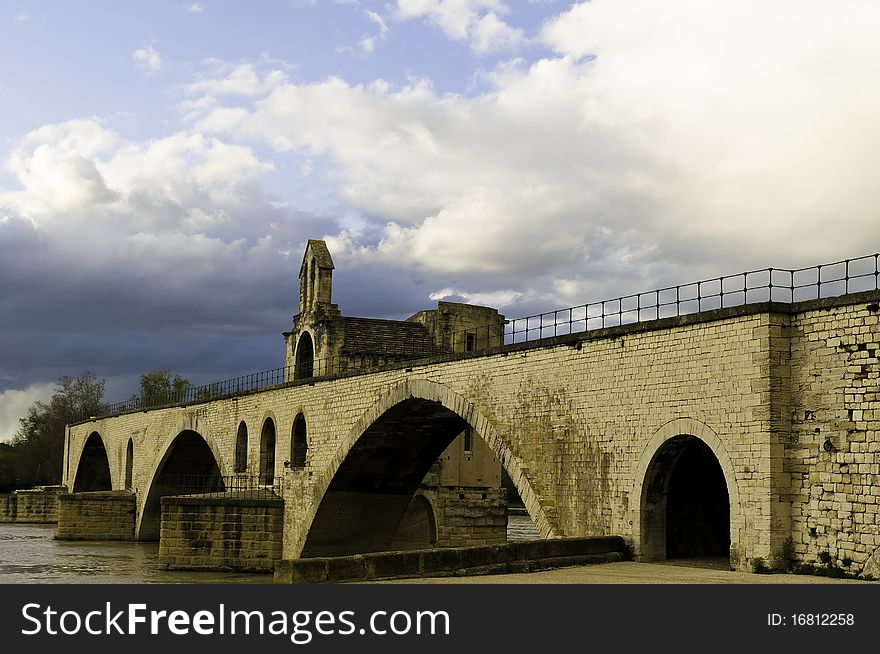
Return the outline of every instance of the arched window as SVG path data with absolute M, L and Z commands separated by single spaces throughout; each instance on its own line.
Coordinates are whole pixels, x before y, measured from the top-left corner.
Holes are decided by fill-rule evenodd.
M 311 336 L 308 332 L 304 332 L 301 336 L 298 342 L 296 352 L 295 379 L 307 379 L 313 377 L 314 363 L 314 348 Z
M 271 418 L 267 418 L 264 423 L 261 434 L 260 447 L 260 480 L 262 484 L 269 485 L 274 484 L 275 464 L 276 430 L 274 422 Z
M 299 469 L 304 468 L 306 464 L 308 451 L 307 429 L 306 420 L 301 412 L 297 416 L 293 424 L 291 436 L 291 464 L 294 469 Z
M 238 427 L 235 446 L 234 473 L 243 473 L 247 470 L 248 448 L 248 435 L 246 423 L 243 420 Z
M 132 487 L 133 465 L 133 440 L 130 438 L 128 442 L 126 450 L 125 469 L 125 489 L 130 491 Z

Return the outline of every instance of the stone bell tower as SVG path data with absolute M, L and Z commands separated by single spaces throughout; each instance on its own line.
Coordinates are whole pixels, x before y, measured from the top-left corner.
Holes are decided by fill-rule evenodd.
M 333 334 L 339 331 L 333 327 L 341 315 L 338 306 L 332 303 L 332 276 L 334 264 L 325 242 L 321 240 L 308 240 L 299 273 L 300 291 L 298 314 L 293 317 L 293 330 L 285 333 L 287 380 L 309 378 L 314 375 L 330 372 L 328 366 L 333 359 Z
M 330 309 L 333 305 L 331 304 L 332 288 L 332 273 L 335 266 L 325 242 L 321 240 L 309 240 L 304 255 L 299 274 L 300 290 L 299 314 L 302 315 L 314 312 L 320 308 Z

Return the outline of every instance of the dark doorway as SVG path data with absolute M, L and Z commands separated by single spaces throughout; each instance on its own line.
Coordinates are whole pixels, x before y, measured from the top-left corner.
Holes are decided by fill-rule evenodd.
M 711 449 L 701 440 L 694 438 L 687 443 L 672 468 L 667 499 L 667 511 L 666 558 L 671 559 L 676 558 L 729 557 L 730 543 L 730 513 L 728 491 L 721 467 Z
M 73 492 L 108 491 L 112 489 L 109 461 L 102 438 L 97 432 L 92 432 L 86 442 L 77 469 L 74 485 Z
M 720 464 L 712 449 L 702 440 L 693 436 L 683 435 L 669 439 L 656 452 L 648 468 L 643 486 L 641 504 L 641 558 L 646 561 L 685 558 L 730 559 L 730 502 L 726 481 Z
M 310 333 L 303 333 L 298 342 L 296 351 L 295 370 L 294 379 L 307 379 L 312 377 L 314 372 L 314 346 Z

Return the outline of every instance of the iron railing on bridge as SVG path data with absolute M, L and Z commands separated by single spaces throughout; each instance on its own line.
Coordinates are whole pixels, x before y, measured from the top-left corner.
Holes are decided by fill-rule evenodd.
M 442 344 L 427 353 L 423 345 L 416 351 L 398 350 L 366 355 L 317 358 L 298 367 L 283 367 L 244 375 L 200 386 L 193 386 L 162 396 L 154 396 L 147 402 L 138 397 L 104 407 L 102 415 L 230 397 L 246 392 L 313 378 L 347 373 L 368 372 L 389 364 L 419 360 L 433 355 L 463 352 L 477 352 L 505 345 L 724 308 L 767 302 L 790 303 L 880 289 L 880 253 L 816 266 L 795 269 L 767 268 L 677 285 L 522 317 L 443 335 Z
M 187 495 L 222 494 L 233 495 L 239 499 L 266 499 L 274 496 L 283 497 L 283 477 L 265 474 L 260 476 L 235 475 L 164 474 L 158 478 L 155 487 L 160 496 Z

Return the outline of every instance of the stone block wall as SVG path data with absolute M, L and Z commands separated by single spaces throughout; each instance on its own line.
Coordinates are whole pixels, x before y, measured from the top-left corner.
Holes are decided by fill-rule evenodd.
M 129 541 L 134 539 L 134 532 L 136 509 L 136 499 L 133 493 L 126 491 L 102 491 L 64 494 L 58 496 L 58 522 L 55 537 L 60 540 L 94 540 Z
M 878 574 L 880 559 L 880 307 L 875 300 L 845 306 L 833 306 L 796 313 L 791 320 L 791 432 L 785 450 L 786 475 L 790 484 L 787 499 L 791 508 L 790 552 L 796 561 L 817 563 L 826 551 L 834 563 L 854 573 Z
M 170 569 L 240 571 L 271 573 L 282 552 L 283 501 L 276 497 L 253 499 L 217 496 L 195 496 L 163 497 L 159 552 L 160 564 Z
M 507 534 L 507 513 L 506 490 L 501 488 L 441 487 L 419 489 L 419 493 L 425 495 L 430 501 L 434 509 L 436 525 L 436 547 L 455 547 L 502 544 L 506 542 Z
M 48 486 L 27 490 L 19 490 L 9 494 L 0 495 L 0 522 L 36 523 L 45 524 L 56 523 L 58 513 L 58 495 L 67 491 L 63 486 Z

